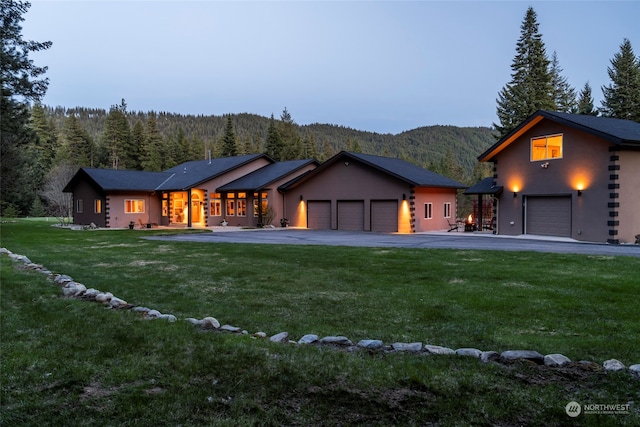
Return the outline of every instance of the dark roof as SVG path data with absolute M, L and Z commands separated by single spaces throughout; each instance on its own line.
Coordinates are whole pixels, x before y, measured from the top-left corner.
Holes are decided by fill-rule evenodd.
M 503 191 L 503 186 L 498 186 L 494 185 L 494 178 L 489 177 L 482 180 L 478 183 L 472 186 L 463 192 L 465 195 L 484 194 L 497 194 Z
M 481 161 L 485 161 L 489 160 L 496 154 L 541 120 L 545 119 L 595 135 L 612 143 L 621 146 L 640 147 L 640 123 L 629 120 L 556 112 L 542 110 L 538 110 L 524 121 L 515 129 L 497 142 L 477 158 Z
M 315 159 L 304 159 L 302 160 L 297 160 L 278 162 L 263 167 L 238 179 L 218 188 L 217 191 L 221 192 L 230 191 L 259 191 L 266 188 L 267 186 L 308 165 L 312 164 L 319 165 Z
M 250 154 L 239 156 L 216 158 L 209 160 L 203 160 L 186 162 L 165 171 L 166 172 L 175 174 L 171 179 L 159 187 L 158 190 L 169 191 L 173 190 L 177 191 L 189 189 L 202 183 L 260 158 L 264 158 L 272 162 L 274 161 L 265 154 Z
M 297 184 L 306 180 L 335 163 L 349 160 L 358 161 L 382 172 L 415 186 L 455 188 L 467 188 L 464 184 L 438 174 L 400 159 L 350 152 L 342 151 L 331 158 L 317 168 L 301 177 L 290 182 L 280 187 L 281 189 L 286 190 L 293 187 Z
M 171 177 L 172 173 L 162 172 L 153 172 L 122 170 L 89 168 L 81 168 L 74 176 L 63 190 L 65 192 L 71 192 L 80 179 L 87 178 L 96 186 L 103 191 L 155 191 L 157 187 Z

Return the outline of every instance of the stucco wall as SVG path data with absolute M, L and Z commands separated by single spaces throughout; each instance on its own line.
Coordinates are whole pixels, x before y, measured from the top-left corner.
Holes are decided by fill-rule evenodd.
M 139 220 L 145 224 L 148 223 L 160 224 L 161 207 L 158 193 L 138 193 L 116 194 L 112 193 L 107 196 L 107 203 L 110 228 L 128 228 L 130 222 L 134 221 L 136 229 L 139 225 Z M 141 213 L 125 213 L 125 201 L 129 199 L 141 199 L 145 201 L 145 212 Z
M 620 168 L 619 173 L 619 195 L 620 205 L 618 210 L 619 216 L 618 238 L 620 243 L 634 243 L 636 235 L 640 234 L 640 151 L 618 151 Z
M 572 206 L 571 237 L 577 240 L 606 242 L 608 237 L 609 165 L 609 143 L 592 135 L 548 121 L 542 121 L 524 134 L 496 156 L 497 185 L 504 186 L 504 191 L 499 198 L 498 234 L 517 235 L 524 233 L 523 196 L 571 196 Z M 530 161 L 530 138 L 563 133 L 563 158 L 540 161 Z M 584 187 L 582 196 L 578 197 L 577 191 L 580 185 Z M 513 196 L 514 190 L 518 193 L 517 198 Z M 547 168 L 541 166 L 548 162 Z
M 444 230 L 449 230 L 448 220 L 452 223 L 456 222 L 457 209 L 456 202 L 456 189 L 434 188 L 430 188 L 416 188 L 415 193 L 415 231 L 418 232 Z M 425 217 L 425 203 L 432 203 L 432 219 L 426 219 Z M 444 218 L 444 203 L 451 203 L 451 212 L 449 218 Z

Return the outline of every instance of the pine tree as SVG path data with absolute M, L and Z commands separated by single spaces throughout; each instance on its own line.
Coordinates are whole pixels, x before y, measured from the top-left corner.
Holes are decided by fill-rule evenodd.
M 145 171 L 160 171 L 164 168 L 162 148 L 163 148 L 163 138 L 157 129 L 156 112 L 150 112 L 146 124 L 144 146 L 142 153 L 142 166 Z
M 37 67 L 29 57 L 30 53 L 46 50 L 52 46 L 51 42 L 39 42 L 23 40 L 21 23 L 30 6 L 29 2 L 3 0 L 0 9 L 0 86 L 0 215 L 10 212 L 29 212 L 35 196 L 29 189 L 28 160 L 25 147 L 36 138 L 29 126 L 28 102 L 39 101 L 47 91 L 48 79 L 40 77 L 47 71 L 47 67 Z
M 231 117 L 231 115 L 228 115 L 224 134 L 222 141 L 222 146 L 221 157 L 227 157 L 236 156 L 238 152 L 236 142 L 236 138 Z
M 272 158 L 277 161 L 282 161 L 283 143 L 281 137 L 277 128 L 276 127 L 274 118 L 273 113 L 270 118 L 265 145 L 265 150 L 266 154 Z
M 94 145 L 88 133 L 82 126 L 73 113 L 66 120 L 62 135 L 62 145 L 56 158 L 56 164 L 67 164 L 79 167 L 94 167 Z
M 549 68 L 549 63 L 542 37 L 538 30 L 537 14 L 530 6 L 521 25 L 521 35 L 517 43 L 516 54 L 511 66 L 512 72 L 510 82 L 502 88 L 498 95 L 497 104 L 497 114 L 500 124 L 493 124 L 499 134 L 498 138 L 502 138 L 510 132 L 529 116 L 539 109 L 551 110 L 555 108 L 551 75 Z
M 135 161 L 132 159 L 136 157 L 132 142 L 130 126 L 126 114 L 126 104 L 123 98 L 120 105 L 112 105 L 106 119 L 104 130 L 101 139 L 101 147 L 108 158 L 103 160 L 107 166 L 113 169 L 124 169 L 133 168 Z
M 142 154 L 144 149 L 145 143 L 145 128 L 141 120 L 137 120 L 133 128 L 131 136 L 132 140 L 132 144 L 135 149 L 133 154 L 131 158 L 132 163 L 130 167 L 132 169 L 139 170 L 143 170 L 142 161 Z
M 586 82 L 583 89 L 580 93 L 577 105 L 577 114 L 598 116 L 598 112 L 594 105 L 594 101 L 592 95 L 592 91 L 588 81 Z
M 640 58 L 636 58 L 629 40 L 625 38 L 623 42 L 620 46 L 620 52 L 615 54 L 611 62 L 611 67 L 608 67 L 608 74 L 611 80 L 611 85 L 602 87 L 604 98 L 601 103 L 600 113 L 604 116 L 632 120 L 640 122 Z
M 562 75 L 562 69 L 559 64 L 557 54 L 554 50 L 550 65 L 551 82 L 553 89 L 553 96 L 555 104 L 555 110 L 562 112 L 575 112 L 577 107 L 575 90 L 568 82 L 565 76 Z
M 286 107 L 285 107 L 281 115 L 279 123 L 277 124 L 278 132 L 282 141 L 283 149 L 281 153 L 281 160 L 290 160 L 301 159 L 303 150 L 302 141 L 298 132 L 297 125 L 288 111 Z

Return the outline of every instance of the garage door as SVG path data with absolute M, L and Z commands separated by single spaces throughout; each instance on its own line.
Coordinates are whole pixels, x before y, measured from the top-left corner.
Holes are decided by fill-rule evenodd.
M 307 204 L 307 212 L 308 228 L 313 229 L 331 229 L 331 201 L 309 201 Z
M 364 230 L 364 201 L 339 201 L 337 205 L 338 207 L 338 229 L 341 230 L 360 231 Z
M 398 232 L 398 203 L 395 199 L 390 201 L 371 201 L 371 230 L 381 232 Z
M 526 197 L 526 234 L 547 235 L 553 236 L 570 237 L 571 233 L 571 196 L 567 197 Z

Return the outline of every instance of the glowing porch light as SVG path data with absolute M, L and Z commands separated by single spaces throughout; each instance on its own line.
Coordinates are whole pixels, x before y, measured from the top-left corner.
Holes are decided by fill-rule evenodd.
M 399 222 L 398 233 L 411 233 L 411 224 L 410 222 L 411 218 L 409 206 L 409 202 L 406 200 L 402 200 L 401 203 L 400 209 Z

